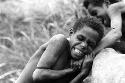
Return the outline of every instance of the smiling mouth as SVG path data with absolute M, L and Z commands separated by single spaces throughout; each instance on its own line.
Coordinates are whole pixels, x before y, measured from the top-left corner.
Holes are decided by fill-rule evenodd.
M 77 57 L 81 57 L 86 54 L 80 50 L 76 48 L 74 48 L 74 52 L 75 52 Z
M 79 54 L 83 54 L 82 53 L 80 50 L 76 49 L 74 49 L 75 52 Z

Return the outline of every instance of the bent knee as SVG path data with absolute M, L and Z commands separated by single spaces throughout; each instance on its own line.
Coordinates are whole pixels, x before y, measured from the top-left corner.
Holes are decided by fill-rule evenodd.
M 47 75 L 48 77 L 48 72 L 44 71 L 44 69 L 36 69 L 33 73 L 32 77 L 34 82 L 44 81 L 48 78 Z
M 36 69 L 33 73 L 32 77 L 34 82 L 40 81 L 40 78 L 43 78 L 42 74 L 39 78 L 40 73 L 38 69 Z

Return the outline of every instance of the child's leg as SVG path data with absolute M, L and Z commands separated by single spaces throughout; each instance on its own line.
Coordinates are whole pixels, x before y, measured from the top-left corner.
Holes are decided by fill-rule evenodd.
M 47 44 L 47 43 L 41 46 L 40 47 L 30 59 L 26 65 L 24 69 L 19 77 L 16 81 L 15 83 L 33 83 L 32 79 L 32 75 L 34 71 L 36 68 L 36 66 L 40 58 L 44 51 Z

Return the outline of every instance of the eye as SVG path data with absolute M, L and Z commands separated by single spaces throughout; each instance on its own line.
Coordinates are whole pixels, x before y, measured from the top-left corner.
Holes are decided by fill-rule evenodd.
M 82 35 L 78 35 L 77 38 L 80 42 L 81 41 L 85 40 L 85 37 Z
M 96 44 L 95 42 L 90 41 L 86 42 L 88 43 L 88 46 L 92 47 L 90 48 L 95 48 Z

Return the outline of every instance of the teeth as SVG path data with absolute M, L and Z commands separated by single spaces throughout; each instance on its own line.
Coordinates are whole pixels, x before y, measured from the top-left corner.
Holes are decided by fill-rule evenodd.
M 81 50 L 75 49 L 75 53 L 76 52 L 80 54 L 83 52 L 79 51 Z

